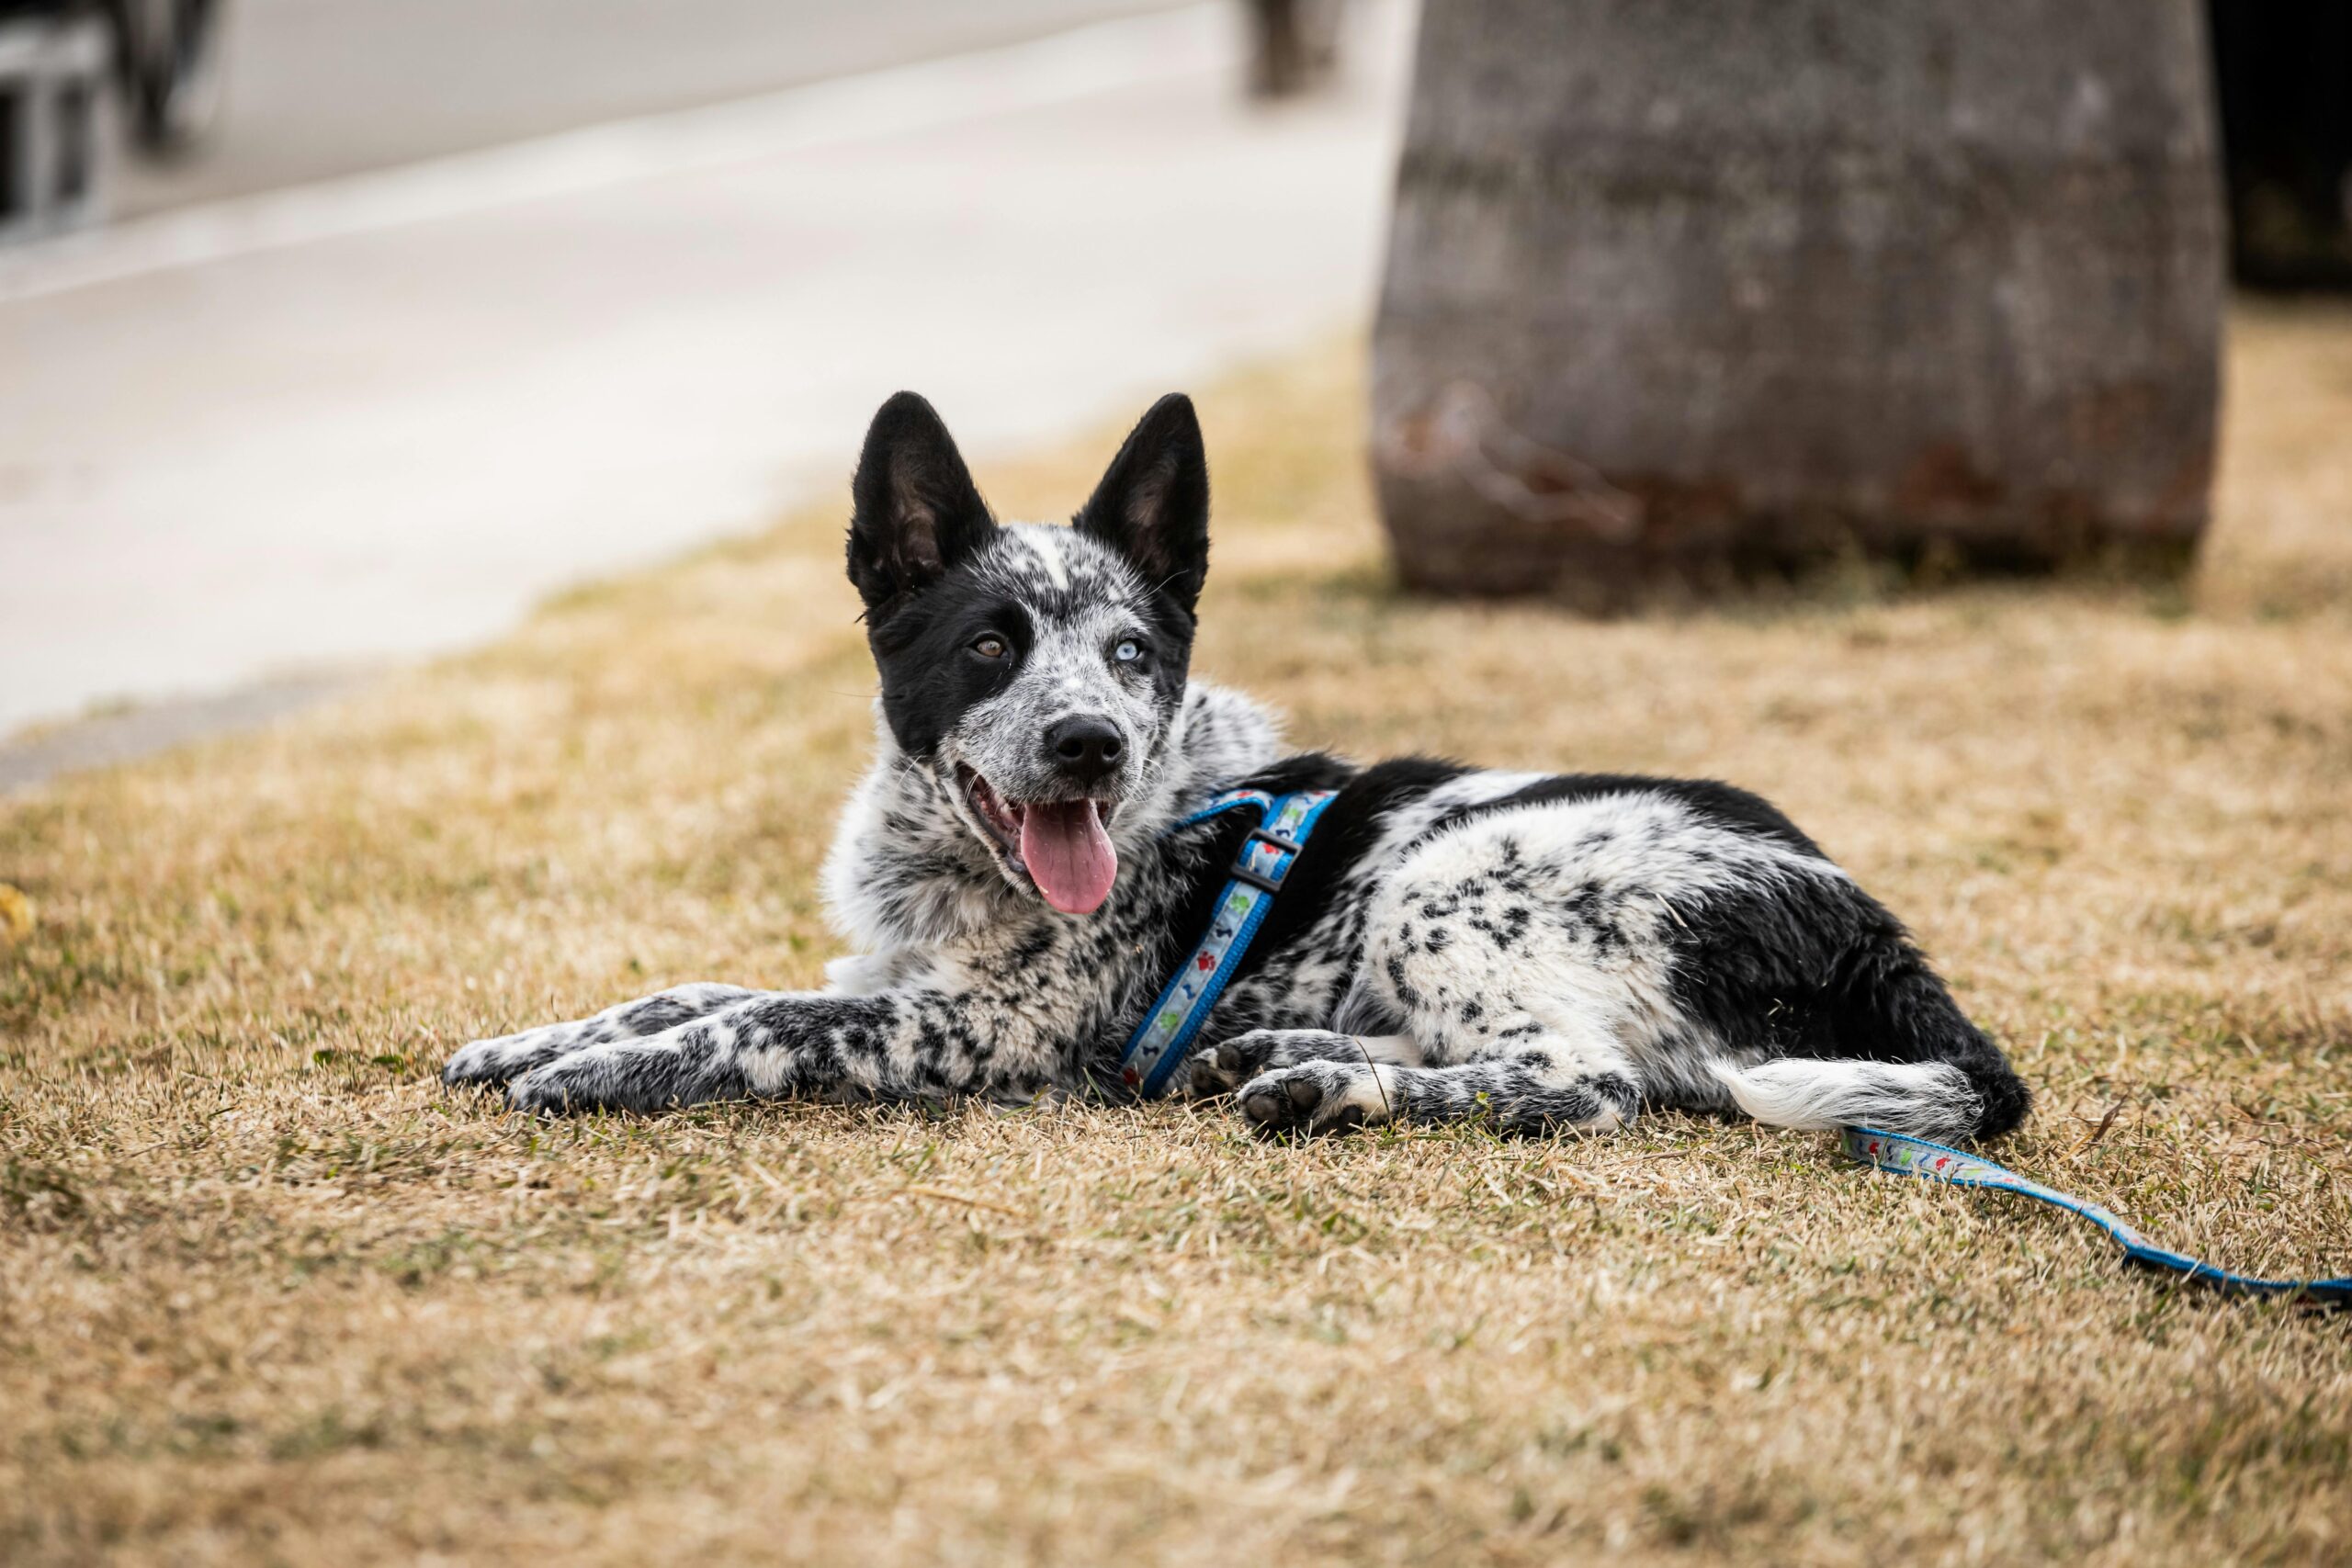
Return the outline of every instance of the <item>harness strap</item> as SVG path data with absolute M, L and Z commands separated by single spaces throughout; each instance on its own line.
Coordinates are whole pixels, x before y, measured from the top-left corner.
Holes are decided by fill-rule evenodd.
M 2301 1280 L 2269 1280 L 2233 1273 L 2153 1244 L 2133 1227 L 2106 1208 L 2061 1191 L 1979 1157 L 1924 1139 L 1861 1127 L 1848 1127 L 1841 1130 L 1843 1151 L 1851 1158 L 1887 1174 L 1905 1175 L 1962 1187 L 1991 1189 L 2026 1196 L 2088 1220 L 2113 1238 L 2133 1264 L 2179 1275 L 2232 1294 L 2305 1296 L 2315 1303 L 2352 1307 L 2352 1277 Z
M 1236 790 L 1221 795 L 1178 826 L 1191 826 L 1241 808 L 1257 812 L 1260 824 L 1247 835 L 1213 908 L 1210 926 L 1130 1036 L 1123 1053 L 1121 1077 L 1125 1087 L 1148 1098 L 1163 1094 L 1261 927 L 1320 816 L 1338 792 L 1322 790 L 1276 795 L 1261 790 Z

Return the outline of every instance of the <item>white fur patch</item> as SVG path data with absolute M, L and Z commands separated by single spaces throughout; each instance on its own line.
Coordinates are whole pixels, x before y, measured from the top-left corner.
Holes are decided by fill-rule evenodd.
M 1675 1000 L 1670 901 L 1701 897 L 1739 884 L 1804 875 L 1845 877 L 1836 866 L 1772 840 L 1713 823 L 1668 795 L 1636 790 L 1587 799 L 1531 804 L 1481 816 L 1431 838 L 1399 864 L 1374 898 L 1370 917 L 1372 983 L 1395 990 L 1391 958 L 1411 994 L 1394 995 L 1419 1034 L 1449 1037 L 1456 1052 L 1511 1028 L 1537 1026 L 1551 1042 L 1593 1054 L 1596 1071 L 1617 1049 L 1631 1053 L 1647 1071 L 1705 1043 Z M 1491 875 L 1511 858 L 1529 886 L 1519 895 L 1490 887 L 1480 910 L 1457 908 L 1462 886 Z M 1445 1003 L 1464 997 L 1481 1000 L 1481 1029 L 1467 1031 Z M 1502 923 L 1514 908 L 1527 911 L 1525 929 L 1499 939 L 1480 928 Z M 1594 926 L 1583 928 L 1562 913 L 1581 905 L 1597 910 Z
M 1066 530 L 1040 525 L 1018 525 L 1018 536 L 1027 547 L 1038 559 L 1051 583 L 1057 591 L 1068 592 L 1070 585 L 1069 574 L 1062 557 L 1062 537 Z
M 1948 1142 L 1973 1134 L 1980 1113 L 1980 1097 L 1960 1068 L 1945 1063 L 1905 1064 L 1785 1058 L 1738 1068 L 1718 1061 L 1709 1066 L 1740 1108 L 1760 1123 L 1799 1130 L 1831 1130 L 1847 1125 L 1863 1125 Z

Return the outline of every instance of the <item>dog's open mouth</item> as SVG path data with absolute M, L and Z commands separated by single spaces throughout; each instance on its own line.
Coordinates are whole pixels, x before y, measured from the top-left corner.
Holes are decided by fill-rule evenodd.
M 985 825 L 1007 858 L 1027 875 L 1049 905 L 1064 913 L 1092 913 L 1107 897 L 1117 874 L 1117 853 L 1106 829 L 1112 806 L 1097 799 L 1023 803 L 1005 800 L 975 769 L 959 763 L 956 773 L 975 816 Z

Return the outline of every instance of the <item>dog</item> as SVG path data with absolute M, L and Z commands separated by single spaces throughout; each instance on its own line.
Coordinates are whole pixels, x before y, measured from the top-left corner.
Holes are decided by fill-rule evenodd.
M 1209 477 L 1202 434 L 1188 399 L 1164 397 L 1137 423 L 1070 526 L 997 522 L 932 405 L 900 392 L 873 420 L 855 471 L 846 561 L 880 677 L 875 760 L 847 803 L 823 876 L 829 911 L 855 954 L 831 964 L 822 990 L 777 992 L 693 983 L 567 1023 L 469 1043 L 447 1064 L 446 1083 L 500 1086 L 520 1110 L 642 1111 L 740 1099 L 1031 1100 L 1058 1092 L 1135 1097 L 1122 1048 L 1211 925 L 1254 838 L 1246 812 L 1198 815 L 1234 788 L 1316 798 L 1321 810 L 1170 1084 L 1200 1098 L 1233 1095 L 1249 1123 L 1272 1134 L 1471 1120 L 1510 1133 L 1611 1130 L 1652 1107 L 1730 1114 L 1792 1129 L 1860 1123 L 1945 1141 L 1997 1137 L 2025 1118 L 2030 1094 L 1996 1044 L 1968 1019 L 1895 919 L 1781 813 L 1756 795 L 1716 782 L 1489 771 L 1419 758 L 1361 766 L 1329 754 L 1286 752 L 1268 710 L 1188 671 L 1209 552 Z

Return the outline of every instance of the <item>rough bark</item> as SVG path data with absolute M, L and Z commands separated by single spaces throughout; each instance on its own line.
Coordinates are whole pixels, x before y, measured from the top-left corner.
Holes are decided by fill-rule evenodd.
M 2111 547 L 2182 559 L 2205 524 L 2215 434 L 2223 241 L 2203 30 L 2198 0 L 1435 0 L 1425 15 L 1375 346 L 1373 451 L 1382 505 L 1407 582 L 1440 592 L 1556 592 L 1607 604 L 1664 579 L 1700 585 L 1846 546 L 1907 556 L 1939 545 L 1981 561 L 2042 564 Z

